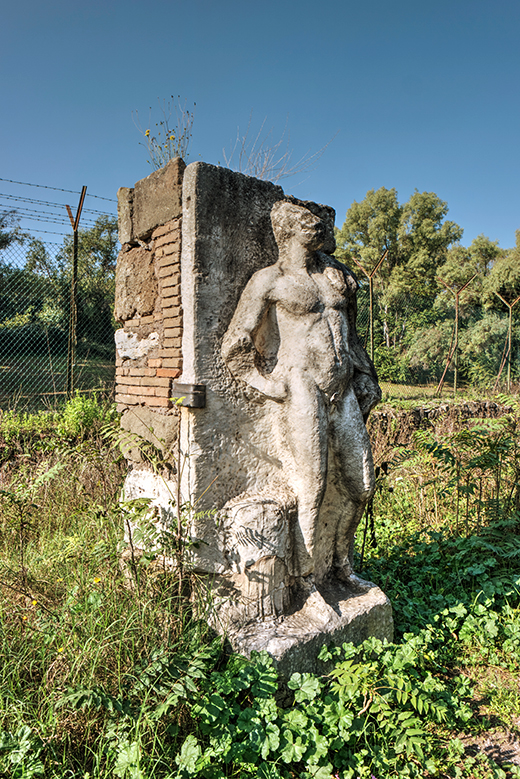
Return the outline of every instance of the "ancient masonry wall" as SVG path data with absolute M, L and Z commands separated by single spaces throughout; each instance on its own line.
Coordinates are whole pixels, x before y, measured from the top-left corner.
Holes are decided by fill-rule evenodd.
M 122 249 L 117 263 L 115 317 L 124 327 L 116 333 L 116 399 L 118 411 L 143 406 L 163 413 L 173 406 L 171 384 L 182 372 L 182 313 L 180 291 L 181 274 L 180 269 L 182 218 L 182 178 L 185 163 L 178 159 L 170 162 L 166 167 L 137 183 L 133 189 L 121 188 L 118 193 L 118 206 Z

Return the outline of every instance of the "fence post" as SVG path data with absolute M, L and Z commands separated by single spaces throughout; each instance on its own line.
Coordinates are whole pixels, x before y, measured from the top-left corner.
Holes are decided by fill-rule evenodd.
M 508 331 L 508 336 L 506 342 L 507 351 L 502 360 L 497 377 L 493 390 L 496 391 L 504 365 L 506 358 L 507 360 L 507 391 L 510 392 L 511 382 L 511 362 L 512 340 L 512 308 L 520 301 L 520 297 L 517 297 L 512 303 L 508 303 L 498 292 L 494 292 L 508 308 L 509 312 Z
M 78 231 L 80 218 L 87 187 L 83 185 L 75 218 L 73 217 L 71 209 L 69 205 L 66 206 L 73 230 L 73 257 L 70 301 L 69 324 L 67 358 L 66 383 L 66 390 L 67 398 L 70 399 L 74 393 L 74 370 L 76 357 L 77 335 L 77 281 L 78 259 Z
M 448 353 L 446 365 L 443 373 L 436 390 L 436 394 L 440 394 L 442 390 L 446 374 L 453 358 L 455 356 L 454 371 L 454 395 L 457 391 L 458 387 L 458 371 L 459 363 L 458 342 L 459 320 L 459 296 L 474 279 L 479 274 L 475 273 L 463 286 L 456 290 L 449 286 L 444 280 L 439 277 L 436 278 L 443 284 L 445 288 L 455 296 L 455 314 L 454 337 Z
M 373 279 L 388 254 L 388 248 L 383 254 L 374 269 L 369 273 L 359 261 L 354 258 L 351 259 L 359 266 L 369 281 L 369 310 L 370 344 L 370 357 L 373 363 L 374 359 L 374 323 L 373 300 Z

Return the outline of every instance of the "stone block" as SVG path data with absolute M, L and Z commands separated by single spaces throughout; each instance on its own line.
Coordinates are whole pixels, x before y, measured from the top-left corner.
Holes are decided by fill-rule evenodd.
M 115 331 L 115 338 L 117 354 L 122 358 L 133 359 L 138 359 L 144 356 L 159 345 L 159 334 L 154 332 L 149 335 L 145 338 L 140 339 L 136 333 L 129 333 L 121 329 Z
M 122 245 L 132 242 L 132 219 L 133 197 L 134 190 L 130 188 L 120 187 L 117 194 L 118 204 L 118 227 L 119 240 Z
M 273 658 L 282 677 L 287 681 L 294 672 L 320 674 L 324 672 L 324 665 L 317 658 L 323 645 L 340 645 L 348 641 L 358 645 L 371 636 L 390 643 L 393 639 L 393 621 L 391 604 L 387 596 L 374 584 L 352 576 L 348 583 L 330 579 L 309 593 L 301 594 L 299 603 L 292 607 L 290 614 L 262 622 L 257 620 L 237 629 L 223 623 L 221 630 L 227 629 L 227 636 L 234 650 L 249 657 L 252 651 L 266 650 Z M 224 610 L 220 609 L 218 618 L 222 620 Z
M 186 165 L 180 157 L 169 161 L 166 166 L 152 173 L 148 177 L 137 182 L 134 188 L 132 219 L 132 240 L 145 240 L 149 238 L 155 228 L 168 222 L 182 214 L 182 179 Z
M 138 404 L 137 397 L 129 395 L 119 391 L 117 387 L 116 388 L 115 402 L 119 404 L 132 405 Z M 122 389 L 125 390 L 124 386 Z
M 153 253 L 141 247 L 136 247 L 127 252 L 120 252 L 117 260 L 115 286 L 115 302 L 114 315 L 117 321 L 121 322 L 146 316 L 151 315 L 154 310 L 158 291 L 158 283 L 154 272 Z
M 139 438 L 151 443 L 165 454 L 173 452 L 178 437 L 179 416 L 171 414 L 167 415 L 159 413 L 145 406 L 134 409 L 130 409 L 124 412 L 121 417 L 121 425 L 122 429 L 132 434 L 137 440 L 132 442 L 133 461 L 140 461 L 140 456 L 137 456 L 135 450 L 139 442 Z

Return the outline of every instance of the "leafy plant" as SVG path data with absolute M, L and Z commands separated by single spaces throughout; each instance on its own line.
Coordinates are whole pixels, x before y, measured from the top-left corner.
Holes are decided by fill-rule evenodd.
M 64 464 L 59 462 L 50 467 L 45 460 L 38 467 L 35 477 L 27 483 L 23 478 L 13 485 L 12 489 L 0 490 L 0 500 L 8 504 L 12 511 L 12 515 L 7 515 L 6 520 L 14 525 L 18 543 L 20 577 L 23 587 L 27 587 L 26 549 L 30 532 L 35 529 L 31 519 L 38 506 L 35 502 L 35 496 L 40 487 L 54 478 L 64 468 Z
M 517 680 L 520 669 L 520 514 L 517 509 L 517 408 L 506 419 L 442 437 L 420 435 L 413 449 L 396 455 L 373 500 L 378 546 L 367 548 L 363 575 L 382 586 L 393 603 L 396 643 L 387 645 L 372 639 L 360 645 L 323 646 L 321 674 L 295 674 L 285 683 L 265 652 L 247 659 L 231 653 L 194 614 L 187 587 L 179 593 L 177 569 L 162 565 L 153 576 L 154 554 L 136 558 L 138 586 L 129 587 L 119 565 L 125 512 L 149 514 L 149 503 L 120 506 L 118 499 L 123 470 L 116 439 L 99 436 L 99 420 L 64 439 L 56 433 L 57 418 L 20 421 L 25 439 L 19 458 L 2 471 L 3 490 L 39 507 L 30 509 L 23 564 L 27 587 L 21 586 L 19 552 L 13 541 L 18 516 L 15 502 L 4 496 L 1 506 L 0 655 L 0 774 L 8 779 L 30 776 L 141 779 L 256 777 L 287 779 L 385 779 L 389 777 L 460 777 L 510 779 L 516 771 L 504 761 L 469 752 L 466 745 L 493 726 L 512 730 L 520 711 Z M 154 542 L 175 555 L 176 527 L 167 539 L 154 534 Z M 49 429 L 54 449 L 42 457 L 40 431 Z M 43 478 L 56 461 L 64 466 L 51 477 Z
M 24 725 L 18 729 L 14 736 L 7 732 L 0 732 L 0 770 L 14 779 L 31 779 L 36 776 L 45 776 L 45 767 L 41 758 L 44 747 L 42 740 L 33 734 L 30 728 Z
M 144 138 L 144 145 L 147 149 L 149 157 L 148 161 L 154 170 L 159 169 L 176 157 L 187 158 L 195 112 L 186 109 L 186 100 L 182 106 L 180 95 L 176 98 L 172 95 L 169 100 L 157 101 L 163 118 L 155 123 L 155 132 L 149 128 L 144 131 L 139 122 L 138 112 L 136 110 L 134 123 Z M 151 116 L 152 110 L 150 106 L 150 118 L 149 125 L 151 125 Z

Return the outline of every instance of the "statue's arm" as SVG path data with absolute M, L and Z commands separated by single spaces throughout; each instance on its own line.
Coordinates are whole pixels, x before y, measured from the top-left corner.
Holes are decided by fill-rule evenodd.
M 272 292 L 277 273 L 272 266 L 255 273 L 246 286 L 242 294 L 230 324 L 222 342 L 221 353 L 228 368 L 234 376 L 244 381 L 267 397 L 279 401 L 285 399 L 286 389 L 282 383 L 268 378 L 259 371 L 257 365 L 257 353 L 254 341 L 255 335 L 273 301 Z

